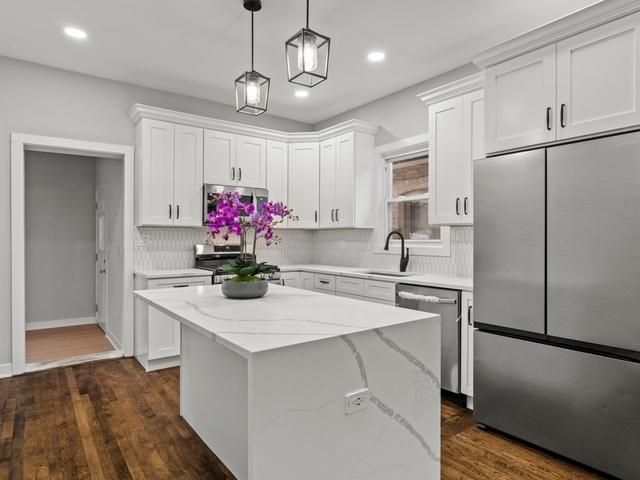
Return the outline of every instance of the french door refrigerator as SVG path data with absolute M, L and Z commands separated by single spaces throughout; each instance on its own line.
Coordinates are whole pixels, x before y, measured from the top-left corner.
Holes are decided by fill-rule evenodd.
M 475 327 L 474 414 L 477 422 L 502 431 L 612 475 L 626 479 L 640 479 L 640 133 L 636 132 L 494 157 L 474 162 L 474 309 Z

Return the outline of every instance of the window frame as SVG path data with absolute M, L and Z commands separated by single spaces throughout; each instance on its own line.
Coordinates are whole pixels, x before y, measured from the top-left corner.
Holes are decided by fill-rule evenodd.
M 391 198 L 392 186 L 391 164 L 404 160 L 415 159 L 429 155 L 428 140 L 428 134 L 424 134 L 376 147 L 378 158 L 381 192 L 381 199 L 380 210 L 382 214 L 378 220 L 378 248 L 375 253 L 384 254 L 399 254 L 401 241 L 395 237 L 390 240 L 388 252 L 383 249 L 387 234 L 390 230 L 389 219 L 389 208 L 391 204 L 413 201 L 428 201 L 435 194 L 429 190 L 426 194 L 407 196 L 399 200 Z M 450 227 L 442 225 L 440 231 L 440 240 L 405 240 L 405 247 L 410 249 L 410 255 L 427 256 L 451 256 Z

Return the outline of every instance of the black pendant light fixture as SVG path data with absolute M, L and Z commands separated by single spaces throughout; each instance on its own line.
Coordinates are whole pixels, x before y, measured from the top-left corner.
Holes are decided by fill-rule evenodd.
M 254 13 L 260 10 L 262 6 L 261 0 L 244 0 L 243 4 L 245 9 L 251 12 L 251 71 L 246 71 L 235 80 L 235 91 L 237 112 L 255 116 L 259 115 L 267 111 L 270 81 L 270 79 L 261 74 L 254 69 Z
M 309 29 L 309 0 L 307 0 L 306 7 L 306 27 L 304 27 L 286 42 L 286 56 L 289 82 L 309 87 L 313 87 L 318 84 L 327 79 L 330 47 L 330 38 Z

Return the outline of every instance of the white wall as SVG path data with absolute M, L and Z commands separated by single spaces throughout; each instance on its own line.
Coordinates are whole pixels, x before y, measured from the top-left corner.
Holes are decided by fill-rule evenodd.
M 112 339 L 121 345 L 123 332 L 122 312 L 123 306 L 123 289 L 122 280 L 124 272 L 124 253 L 123 246 L 124 224 L 124 162 L 120 159 L 98 158 L 96 162 L 96 187 L 105 186 L 106 190 L 107 244 L 107 307 L 106 328 Z
M 11 300 L 10 263 L 10 132 L 71 138 L 92 141 L 134 145 L 135 129 L 128 116 L 128 111 L 133 103 L 138 102 L 181 111 L 288 131 L 300 131 L 311 130 L 311 125 L 267 115 L 254 118 L 237 114 L 232 106 L 98 78 L 43 66 L 4 57 L 0 57 L 0 202 L 4 209 L 0 222 L 0 364 L 9 363 L 11 359 Z
M 28 329 L 30 323 L 95 317 L 95 220 L 94 199 L 96 159 L 80 156 L 35 152 L 27 152 L 25 156 L 25 200 L 26 320 Z

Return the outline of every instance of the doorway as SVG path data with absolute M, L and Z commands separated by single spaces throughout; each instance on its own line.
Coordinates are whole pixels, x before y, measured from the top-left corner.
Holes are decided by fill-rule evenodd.
M 101 193 L 97 181 L 91 185 L 91 195 L 88 202 L 92 217 L 89 229 L 93 238 L 92 252 L 88 250 L 88 242 L 78 247 L 72 257 L 68 257 L 64 266 L 52 270 L 43 265 L 39 271 L 57 274 L 50 283 L 61 284 L 66 270 L 73 270 L 86 261 L 90 262 L 90 271 L 84 286 L 77 286 L 78 290 L 90 286 L 91 311 L 93 322 L 79 325 L 45 325 L 54 329 L 63 327 L 68 330 L 56 330 L 57 345 L 64 343 L 64 338 L 70 336 L 76 341 L 81 338 L 85 339 L 84 345 L 91 345 L 90 338 L 97 333 L 110 345 L 111 351 L 103 351 L 99 355 L 114 356 L 131 356 L 133 352 L 133 300 L 132 296 L 133 216 L 133 147 L 60 138 L 34 136 L 14 133 L 11 137 L 12 141 L 11 158 L 11 211 L 12 229 L 11 234 L 12 256 L 12 373 L 16 374 L 48 367 L 41 362 L 27 363 L 26 350 L 27 326 L 27 280 L 27 262 L 25 158 L 31 151 L 84 157 L 88 161 L 100 162 L 100 158 L 118 165 L 120 173 L 120 187 L 116 191 L 108 186 Z M 113 217 L 119 219 L 120 229 L 110 228 L 110 204 L 119 203 L 119 213 Z M 64 356 L 64 363 L 74 363 L 84 361 L 93 354 Z M 98 206 L 98 199 L 103 199 L 103 207 L 105 214 L 101 223 L 103 230 L 99 233 Z M 105 272 L 101 280 L 96 258 L 102 250 Z M 112 276 L 105 274 L 109 271 L 110 255 L 119 257 L 118 265 L 114 265 Z M 76 202 L 65 214 L 72 217 L 83 202 Z M 64 296 L 53 289 L 52 303 L 59 302 Z M 70 318 L 84 318 L 85 309 L 76 311 Z M 41 328 L 35 336 L 45 336 L 47 328 Z M 98 247 L 97 234 L 102 234 L 102 249 Z M 75 275 L 65 277 L 71 282 L 77 281 Z M 48 230 L 43 227 L 43 238 L 47 239 Z M 99 313 L 95 310 L 100 303 L 103 307 Z M 53 258 L 56 254 L 51 250 L 48 258 Z M 29 302 L 29 310 L 35 304 Z
M 95 197 L 95 204 L 96 208 L 95 212 L 96 258 L 95 274 L 96 278 L 96 323 L 106 335 L 107 329 L 107 277 L 108 273 L 107 256 L 107 222 L 108 222 L 106 205 L 107 199 L 107 185 L 101 185 L 96 188 Z

